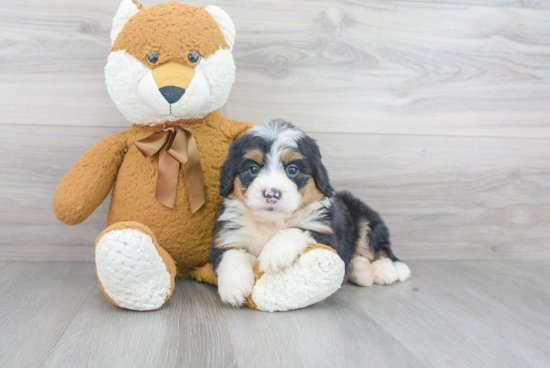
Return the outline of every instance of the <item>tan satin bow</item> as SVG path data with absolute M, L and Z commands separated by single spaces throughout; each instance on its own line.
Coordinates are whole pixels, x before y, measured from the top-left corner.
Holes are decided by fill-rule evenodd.
M 139 151 L 146 157 L 150 157 L 159 152 L 159 167 L 155 195 L 158 201 L 169 208 L 174 209 L 175 205 L 176 193 L 179 169 L 180 163 L 183 168 L 184 177 L 192 214 L 198 211 L 206 201 L 206 197 L 200 161 L 197 146 L 194 138 L 188 130 L 181 129 L 176 126 L 152 134 L 147 138 L 134 142 Z

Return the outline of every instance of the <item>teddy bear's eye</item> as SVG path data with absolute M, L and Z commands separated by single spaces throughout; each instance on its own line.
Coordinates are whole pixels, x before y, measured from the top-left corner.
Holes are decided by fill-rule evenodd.
M 201 58 L 199 54 L 195 51 L 190 51 L 189 56 L 188 54 L 188 59 L 190 64 L 194 65 L 198 64 Z
M 156 52 L 150 52 L 147 57 L 147 62 L 151 65 L 156 65 L 158 61 L 159 57 L 159 54 Z

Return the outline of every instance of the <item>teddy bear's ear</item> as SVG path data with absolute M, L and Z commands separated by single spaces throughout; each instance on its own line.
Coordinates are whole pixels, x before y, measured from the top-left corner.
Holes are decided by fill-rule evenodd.
M 119 7 L 113 20 L 112 29 L 110 34 L 111 42 L 111 46 L 113 45 L 124 26 L 132 16 L 139 12 L 142 7 L 136 0 L 123 0 Z
M 235 41 L 236 34 L 235 27 L 233 22 L 227 13 L 219 7 L 210 5 L 205 7 L 205 9 L 214 19 L 217 23 L 231 49 L 233 48 Z

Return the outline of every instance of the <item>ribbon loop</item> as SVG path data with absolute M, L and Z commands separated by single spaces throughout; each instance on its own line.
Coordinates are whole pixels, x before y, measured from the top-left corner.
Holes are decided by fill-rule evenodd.
M 176 126 L 156 132 L 145 138 L 134 143 L 137 148 L 145 157 L 150 157 L 159 152 L 159 166 L 156 187 L 155 196 L 158 201 L 169 208 L 174 209 L 176 196 L 179 168 L 182 164 L 184 177 L 192 214 L 198 211 L 206 201 L 206 196 L 199 155 L 197 146 L 194 138 L 189 131 L 180 129 Z

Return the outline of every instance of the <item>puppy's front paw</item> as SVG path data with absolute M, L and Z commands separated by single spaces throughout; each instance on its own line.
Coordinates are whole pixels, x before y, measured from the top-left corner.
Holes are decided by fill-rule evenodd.
M 298 229 L 285 229 L 277 233 L 265 246 L 258 258 L 259 262 L 259 271 L 267 273 L 275 273 L 288 267 L 304 252 L 308 245 L 313 244 L 314 240 L 309 235 L 303 231 Z
M 217 271 L 218 287 L 218 291 L 223 302 L 228 303 L 236 307 L 240 307 L 251 293 L 255 282 L 255 275 L 253 270 L 253 266 L 257 259 L 252 255 L 240 250 L 230 250 L 225 253 Z
M 218 291 L 223 302 L 231 304 L 233 306 L 238 307 L 242 305 L 247 297 L 251 294 L 255 280 L 254 274 L 252 271 L 250 275 L 238 275 L 228 278 L 218 278 Z
M 275 247 L 264 248 L 258 259 L 259 259 L 259 271 L 267 273 L 274 273 L 286 268 L 294 262 L 299 255 L 289 247 L 288 244 L 281 244 Z

